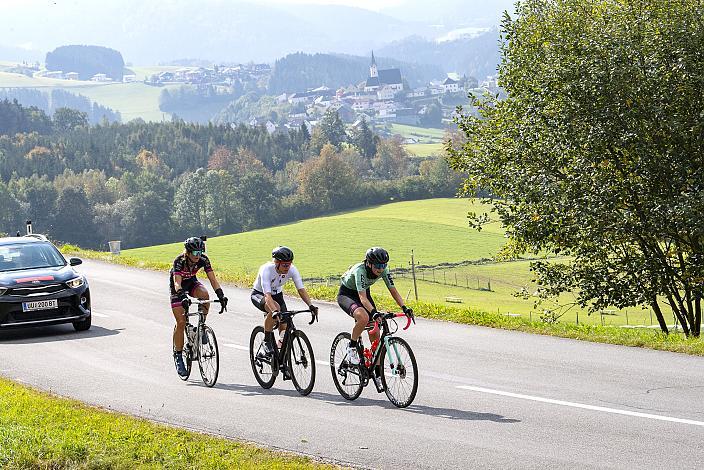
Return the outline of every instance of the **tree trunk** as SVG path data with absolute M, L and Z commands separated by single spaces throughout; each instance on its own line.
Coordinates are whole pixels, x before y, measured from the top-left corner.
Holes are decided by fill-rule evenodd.
M 655 299 L 651 302 L 651 306 L 656 315 L 659 324 L 661 329 L 664 333 L 669 334 L 669 331 L 662 312 L 659 305 L 658 301 Z
M 685 336 L 689 337 L 690 332 L 687 319 L 684 315 L 682 302 L 678 291 L 674 290 L 674 293 L 678 300 L 673 299 L 672 292 L 668 292 L 667 297 L 674 314 L 681 325 Z
M 695 337 L 700 337 L 701 325 L 701 296 L 697 293 L 695 293 L 695 298 L 694 305 L 695 309 L 694 322 L 692 326 L 692 335 Z

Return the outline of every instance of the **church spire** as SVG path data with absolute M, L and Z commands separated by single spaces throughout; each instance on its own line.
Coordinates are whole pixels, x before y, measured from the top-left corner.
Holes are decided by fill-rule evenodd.
M 372 55 L 370 69 L 370 77 L 373 78 L 378 77 L 378 72 L 373 51 L 372 49 Z

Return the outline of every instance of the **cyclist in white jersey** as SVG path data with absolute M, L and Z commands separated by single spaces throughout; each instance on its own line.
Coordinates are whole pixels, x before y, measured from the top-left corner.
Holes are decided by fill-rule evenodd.
M 251 300 L 254 305 L 265 314 L 264 326 L 265 332 L 264 352 L 268 355 L 272 354 L 274 350 L 273 345 L 274 338 L 273 331 L 275 324 L 275 317 L 278 312 L 288 310 L 283 296 L 283 286 L 291 278 L 302 300 L 308 305 L 313 315 L 317 316 L 318 308 L 312 304 L 309 296 L 303 284 L 299 271 L 292 263 L 294 256 L 290 248 L 283 246 L 278 246 L 272 252 L 272 261 L 264 264 L 259 269 L 251 295 Z M 280 322 L 279 327 L 280 336 L 282 335 L 287 325 Z

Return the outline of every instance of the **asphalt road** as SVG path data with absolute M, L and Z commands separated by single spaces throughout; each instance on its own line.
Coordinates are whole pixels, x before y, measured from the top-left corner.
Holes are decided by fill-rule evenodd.
M 175 374 L 171 354 L 172 317 L 168 301 L 168 275 L 87 261 L 80 268 L 89 278 L 93 301 L 93 326 L 89 332 L 75 333 L 70 325 L 24 330 L 0 331 L 0 375 L 92 404 L 158 421 L 314 456 L 359 467 L 394 468 L 702 468 L 704 455 L 704 358 L 424 320 L 400 334 L 411 344 L 418 360 L 421 381 L 415 402 L 407 409 L 397 409 L 371 386 L 354 402 L 345 401 L 335 389 L 327 362 L 334 334 L 351 328 L 351 320 L 335 305 L 321 303 L 320 322 L 309 327 L 306 320 L 296 323 L 310 337 L 318 363 L 316 386 L 309 397 L 300 397 L 290 382 L 279 379 L 271 390 L 262 390 L 253 377 L 247 351 L 250 332 L 263 318 L 250 303 L 248 291 L 225 285 L 230 302 L 229 312 L 208 317 L 220 344 L 221 368 L 217 385 L 209 390 L 202 383 L 196 366 L 185 384 Z M 290 299 L 289 308 L 304 307 L 298 299 Z

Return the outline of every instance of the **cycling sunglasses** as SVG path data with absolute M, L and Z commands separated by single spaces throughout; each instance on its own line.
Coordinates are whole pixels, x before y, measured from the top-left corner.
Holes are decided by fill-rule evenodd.
M 194 256 L 202 256 L 202 255 L 204 252 L 204 250 L 196 250 L 189 252 Z
M 387 267 L 387 263 L 373 263 L 372 265 L 374 268 L 383 270 L 384 269 Z

